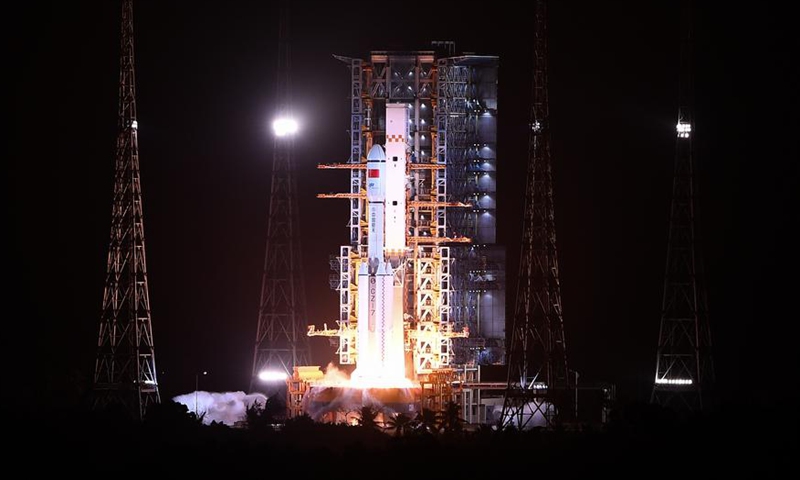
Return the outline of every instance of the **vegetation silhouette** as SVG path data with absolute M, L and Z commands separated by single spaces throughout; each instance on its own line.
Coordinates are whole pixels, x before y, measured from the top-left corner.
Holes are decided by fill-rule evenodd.
M 278 428 L 279 423 L 285 421 L 285 405 L 274 397 L 267 397 L 265 401 L 256 400 L 246 408 L 244 421 L 247 427 L 255 431 L 263 432 L 268 430 L 272 431 Z
M 377 422 L 377 418 L 381 411 L 379 411 L 370 406 L 362 406 L 359 411 L 357 422 L 359 426 L 364 427 L 370 429 L 378 429 L 379 427 Z
M 437 426 L 440 432 L 450 434 L 460 433 L 463 429 L 463 425 L 466 421 L 460 417 L 461 406 L 452 400 L 446 403 L 444 410 L 436 413 L 437 421 Z
M 412 418 L 405 414 L 401 412 L 394 415 L 387 420 L 387 428 L 392 431 L 396 437 L 401 437 L 407 434 L 409 430 L 413 427 L 413 422 Z
M 788 466 L 797 447 L 797 434 L 784 435 L 796 419 L 796 413 L 770 414 L 773 421 L 742 423 L 742 409 L 730 407 L 717 413 L 682 417 L 663 407 L 644 403 L 623 404 L 612 411 L 607 425 L 533 430 L 500 429 L 495 426 L 467 426 L 455 404 L 447 404 L 439 413 L 425 408 L 413 418 L 403 413 L 385 416 L 385 428 L 378 425 L 379 412 L 372 408 L 361 409 L 358 425 L 317 423 L 306 414 L 278 422 L 270 403 L 253 405 L 234 427 L 216 423 L 207 426 L 184 405 L 169 401 L 150 406 L 143 421 L 135 422 L 113 407 L 100 411 L 79 408 L 36 412 L 17 436 L 10 434 L 15 446 L 41 452 L 46 448 L 47 458 L 69 472 L 148 471 L 157 469 L 201 476 L 264 473 L 287 465 L 306 478 L 411 478 L 423 473 L 451 478 L 477 475 L 498 478 L 516 473 L 521 468 L 535 468 L 537 475 L 557 475 L 561 478 L 583 478 L 612 470 L 615 477 L 641 476 L 643 471 L 665 476 L 691 471 L 693 475 L 716 475 L 729 469 L 740 475 L 767 479 Z M 665 462 L 665 452 L 680 453 L 680 460 Z

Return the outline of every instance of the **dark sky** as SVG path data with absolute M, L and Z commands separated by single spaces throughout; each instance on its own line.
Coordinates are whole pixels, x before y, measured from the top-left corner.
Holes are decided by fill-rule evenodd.
M 209 370 L 200 388 L 226 391 L 248 388 L 265 240 L 271 146 L 268 125 L 271 116 L 278 10 L 268 2 L 148 2 L 135 4 L 136 64 L 142 178 L 152 316 L 162 396 L 193 391 L 196 370 Z M 583 380 L 616 382 L 622 398 L 645 398 L 652 383 L 659 319 L 677 115 L 678 11 L 676 2 L 561 2 L 550 6 L 550 101 L 558 238 L 568 355 Z M 118 79 L 119 11 L 117 2 L 51 2 L 4 16 L 5 76 L 12 81 L 10 152 L 5 158 L 6 251 L 13 270 L 5 296 L 9 369 L 44 392 L 68 375 L 90 376 L 102 294 L 112 191 Z M 751 395 L 764 399 L 796 389 L 789 364 L 796 361 L 793 331 L 797 318 L 797 127 L 797 40 L 790 32 L 787 12 L 759 6 L 738 10 L 726 2 L 724 10 L 706 5 L 696 13 L 696 146 L 700 176 L 703 246 L 709 277 L 709 299 L 719 384 L 730 399 Z M 347 205 L 343 201 L 315 199 L 315 193 L 347 190 L 347 173 L 316 170 L 316 163 L 342 161 L 348 157 L 348 70 L 331 55 L 365 56 L 370 50 L 427 49 L 431 40 L 454 40 L 458 50 L 500 56 L 498 176 L 498 239 L 508 247 L 510 266 L 518 257 L 530 83 L 531 21 L 520 9 L 460 2 L 398 4 L 293 2 L 292 46 L 295 107 L 303 123 L 297 151 L 302 234 L 310 321 L 334 323 L 338 297 L 328 286 L 328 257 L 347 241 Z M 325 340 L 315 339 L 315 362 L 324 365 L 335 357 Z M 509 269 L 510 292 L 517 271 Z

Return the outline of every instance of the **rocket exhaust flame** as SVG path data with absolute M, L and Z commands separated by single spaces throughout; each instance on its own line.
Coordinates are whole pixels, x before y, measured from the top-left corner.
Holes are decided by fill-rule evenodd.
M 325 370 L 324 378 L 316 381 L 312 384 L 316 387 L 328 388 L 369 389 L 412 389 L 419 388 L 419 383 L 404 377 L 404 376 L 395 378 L 384 376 L 376 376 L 372 377 L 368 376 L 357 375 L 357 370 L 350 376 L 344 371 L 340 370 L 330 362 Z

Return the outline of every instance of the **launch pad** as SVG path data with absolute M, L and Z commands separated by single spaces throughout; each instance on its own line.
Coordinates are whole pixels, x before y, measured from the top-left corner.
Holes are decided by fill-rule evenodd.
M 302 411 L 315 420 L 330 423 L 351 423 L 360 418 L 362 407 L 368 407 L 380 415 L 377 420 L 381 423 L 395 414 L 402 413 L 413 418 L 421 409 L 421 391 L 420 387 L 401 388 L 397 387 L 381 388 L 364 388 L 344 386 L 333 386 L 320 385 L 310 387 L 303 398 Z

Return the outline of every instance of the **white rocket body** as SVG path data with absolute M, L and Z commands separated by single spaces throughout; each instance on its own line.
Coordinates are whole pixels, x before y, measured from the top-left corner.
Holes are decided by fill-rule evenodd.
M 385 231 L 387 255 L 391 257 L 402 254 L 406 247 L 406 154 L 409 119 L 408 109 L 405 104 L 386 104 L 386 185 L 385 189 L 386 207 Z
M 387 104 L 387 145 L 386 154 L 380 145 L 374 145 L 367 155 L 367 173 L 366 177 L 368 237 L 367 258 L 362 261 L 358 274 L 357 368 L 353 376 L 363 380 L 388 381 L 405 378 L 405 367 L 402 284 L 394 285 L 394 269 L 403 268 L 402 259 L 405 252 L 406 208 L 406 154 L 408 115 L 406 104 Z

